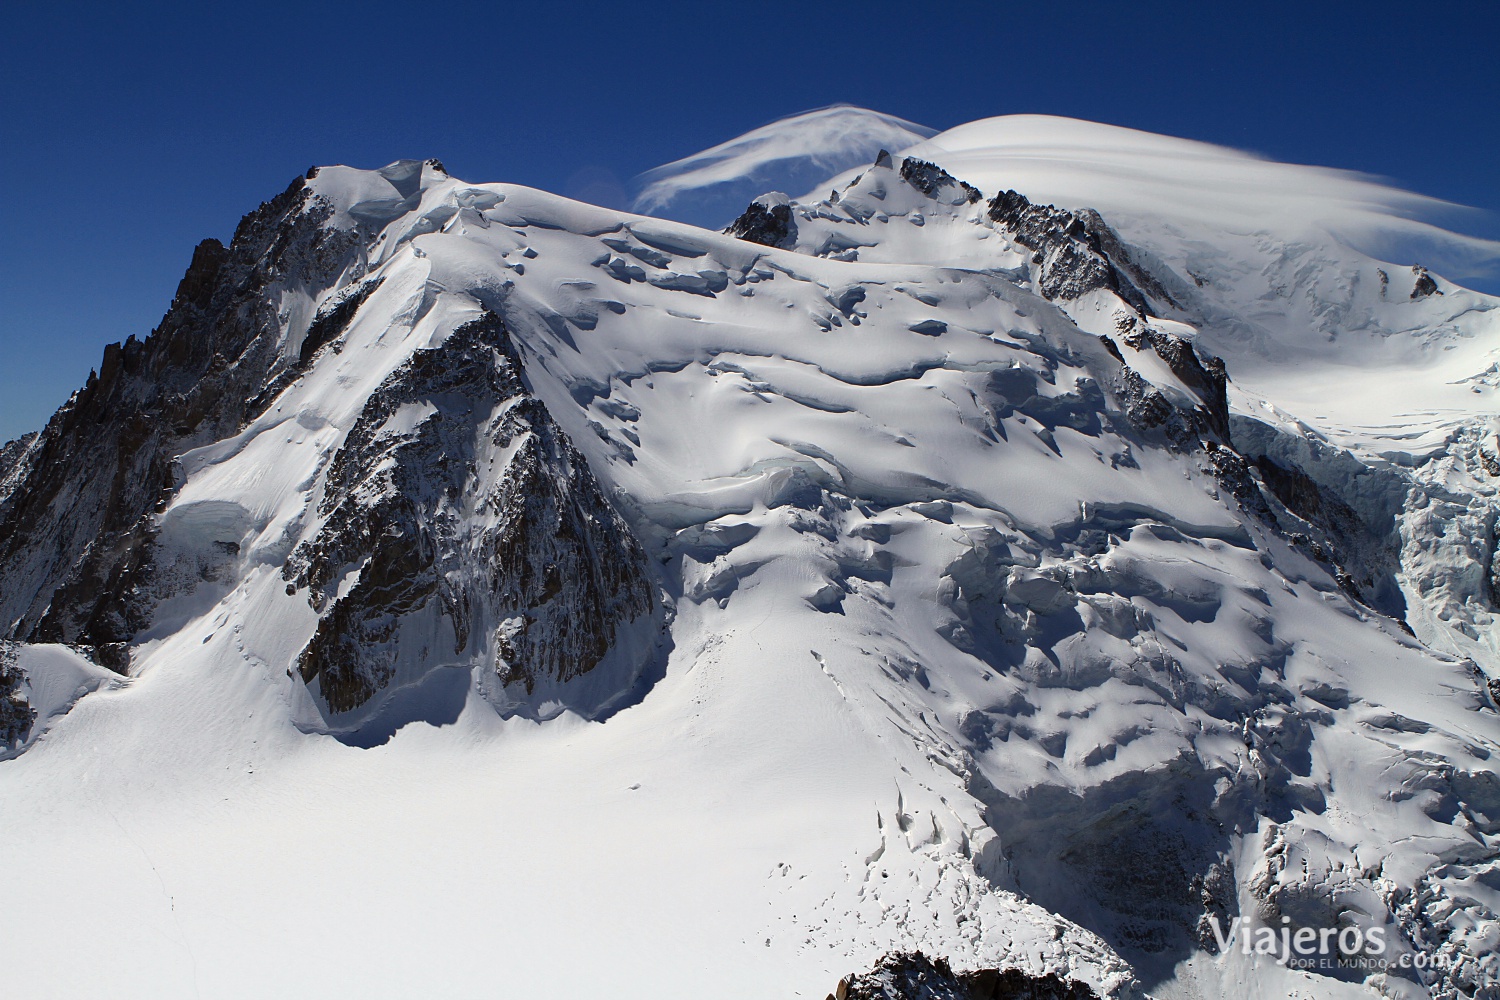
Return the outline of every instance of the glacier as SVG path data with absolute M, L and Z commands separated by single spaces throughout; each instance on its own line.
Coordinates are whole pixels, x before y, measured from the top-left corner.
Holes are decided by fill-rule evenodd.
M 846 976 L 918 950 L 960 970 L 1014 970 L 1115 997 L 1500 997 L 1500 635 L 1497 631 L 1500 303 L 1423 264 L 1374 256 L 1414 232 L 1473 260 L 1494 249 L 1415 220 L 1422 203 L 1369 181 L 1090 123 L 1016 115 L 920 136 L 798 196 L 755 197 L 725 232 L 587 205 L 517 185 L 464 183 L 433 160 L 315 169 L 245 218 L 230 245 L 204 242 L 157 332 L 108 349 L 97 373 L 38 434 L 0 448 L 0 826 L 9 857 L 6 981 L 32 995 L 424 994 L 824 996 Z M 1236 920 L 1299 930 L 1382 929 L 1389 967 L 1299 969 L 1216 936 Z

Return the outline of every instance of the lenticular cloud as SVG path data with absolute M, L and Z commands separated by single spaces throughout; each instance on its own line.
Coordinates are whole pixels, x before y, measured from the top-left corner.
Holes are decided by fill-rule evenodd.
M 836 105 L 785 118 L 688 157 L 658 167 L 636 178 L 639 191 L 633 203 L 633 210 L 719 228 L 728 223 L 749 200 L 771 189 L 798 192 L 842 171 L 872 161 L 880 149 L 900 151 L 936 134 L 935 130 L 899 118 L 848 105 Z

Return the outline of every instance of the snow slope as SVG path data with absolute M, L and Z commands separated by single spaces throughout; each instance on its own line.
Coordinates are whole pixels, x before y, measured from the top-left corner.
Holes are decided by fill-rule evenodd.
M 267 384 L 235 432 L 178 454 L 172 493 L 141 516 L 172 580 L 128 644 L 129 683 L 109 683 L 28 732 L 26 752 L 0 765 L 0 833 L 15 859 L 3 922 L 7 981 L 35 996 L 481 995 L 818 996 L 886 953 L 918 947 L 961 965 L 1059 972 L 1113 996 L 1495 996 L 1500 725 L 1486 678 L 1500 677 L 1493 613 L 1495 426 L 1483 379 L 1452 396 L 1444 379 L 1496 359 L 1495 302 L 1434 277 L 1435 292 L 1412 300 L 1398 269 L 1342 248 L 1331 269 L 1386 270 L 1393 293 L 1347 297 L 1314 335 L 1291 313 L 1330 302 L 1328 267 L 1297 272 L 1302 233 L 1248 235 L 1209 218 L 1111 224 L 1020 209 L 1052 242 L 991 209 L 1009 166 L 990 122 L 935 138 L 958 179 L 890 156 L 787 210 L 790 227 L 768 246 L 666 220 L 628 216 L 509 184 L 467 185 L 430 163 L 318 170 L 294 213 L 355 246 L 338 267 L 270 269 Z M 485 494 L 510 480 L 517 445 L 552 433 L 538 416 L 513 438 L 491 433 L 521 404 L 549 413 L 638 545 L 660 606 L 594 667 L 523 684 L 500 646 L 455 642 L 461 617 L 432 600 L 399 611 L 397 667 L 350 714 L 299 668 L 328 608 L 288 565 L 299 548 L 325 536 L 338 499 L 412 498 L 411 522 L 438 550 L 470 553 Z M 1212 944 L 1205 920 L 1236 915 L 1304 927 L 1385 927 L 1399 953 L 1449 956 L 1446 973 L 1312 975 Z M 506 331 L 489 355 L 525 375 L 494 397 L 395 377 L 463 341 L 478 321 Z M 419 441 L 475 442 L 468 478 L 394 476 Z M 1392 395 L 1344 389 L 1401 363 L 1435 418 L 1411 432 Z M 327 599 L 341 601 L 382 569 L 375 557 L 338 567 Z M 1267 258 L 1293 279 L 1278 309 L 1253 307 Z M 19 664 L 40 691 L 63 656 L 26 645 Z M 371 467 L 355 488 L 339 484 L 351 453 Z M 1089 155 L 1127 163 L 1135 139 Z M 1230 359 L 1226 391 L 1209 353 Z
M 1237 382 L 1255 399 L 1272 401 L 1344 442 L 1386 448 L 1393 436 L 1422 430 L 1421 445 L 1440 440 L 1469 414 L 1495 412 L 1497 380 L 1486 368 L 1493 360 L 1494 299 L 1439 280 L 1436 294 L 1413 300 L 1417 279 L 1410 260 L 1380 254 L 1424 252 L 1433 268 L 1458 275 L 1494 272 L 1500 245 L 1440 229 L 1424 219 L 1458 208 L 1346 172 L 1272 162 L 1230 149 L 1111 126 L 1045 116 L 1017 115 L 961 125 L 909 150 L 989 192 L 1014 187 L 1037 201 L 1099 210 L 1128 241 L 1166 265 L 1182 307 L 1178 314 L 1199 326 L 1205 347 L 1229 360 Z M 1379 427 L 1397 417 L 1402 425 L 1387 434 Z M 1399 396 L 1405 404 L 1393 412 L 1390 401 Z
M 1460 273 L 1494 273 L 1500 245 L 1441 229 L 1425 220 L 1457 208 L 1346 172 L 1271 162 L 1235 150 L 1088 122 L 1029 115 L 988 119 L 955 128 L 912 150 L 989 191 L 1014 186 L 1036 199 L 1098 210 L 1164 277 L 1176 302 L 1162 304 L 1161 313 L 1193 325 L 1198 343 L 1226 359 L 1234 377 L 1240 446 L 1296 454 L 1300 465 L 1327 486 L 1345 474 L 1334 469 L 1347 449 L 1381 472 L 1415 468 L 1422 490 L 1347 484 L 1357 507 L 1363 497 L 1373 520 L 1422 521 L 1433 507 L 1446 507 L 1460 529 L 1435 537 L 1407 525 L 1400 529 L 1407 568 L 1403 584 L 1423 640 L 1453 651 L 1494 663 L 1496 641 L 1488 630 L 1494 593 L 1484 594 L 1485 547 L 1494 539 L 1493 482 L 1483 458 L 1500 453 L 1500 369 L 1497 365 L 1497 301 L 1430 274 L 1415 261 L 1379 254 L 1422 251 L 1429 262 Z M 1458 636 L 1441 627 L 1456 616 Z M 1265 424 L 1290 433 L 1271 435 Z

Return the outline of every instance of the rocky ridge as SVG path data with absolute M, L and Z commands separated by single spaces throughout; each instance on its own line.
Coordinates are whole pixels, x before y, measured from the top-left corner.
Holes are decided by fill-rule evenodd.
M 845 977 L 828 1000 L 1097 1000 L 1097 994 L 1085 984 L 1067 980 L 1053 973 L 1035 976 L 1013 969 L 986 969 L 956 973 L 944 958 L 932 959 L 919 952 L 884 956 L 871 971 Z
M 290 554 L 283 570 L 291 590 L 302 589 L 321 621 L 296 664 L 333 716 L 364 706 L 396 677 L 405 632 L 408 681 L 450 660 L 484 660 L 507 682 L 565 681 L 587 672 L 604 657 L 625 625 L 650 614 L 656 602 L 638 543 L 601 493 L 584 460 L 525 386 L 524 371 L 499 318 L 491 315 L 455 332 L 451 341 L 417 353 L 371 397 L 320 487 L 322 528 Z M 238 515 L 208 510 L 174 522 L 175 536 L 163 539 L 164 517 L 184 483 L 181 457 L 241 433 L 311 372 L 321 351 L 333 352 L 382 278 L 365 276 L 381 227 L 368 221 L 335 222 L 336 206 L 313 190 L 314 169 L 241 221 L 228 248 L 211 238 L 198 246 L 167 315 L 150 337 L 107 346 L 101 366 L 40 432 L 5 446 L 0 459 L 0 613 L 9 640 L 74 646 L 119 673 L 129 672 L 131 641 L 157 623 L 157 609 L 206 585 L 232 587 L 243 568 Z M 440 164 L 402 161 L 383 172 L 395 195 L 411 198 L 424 171 L 442 177 Z M 298 327 L 295 302 L 318 304 Z M 406 424 L 394 418 L 401 409 L 428 411 Z M 445 656 L 423 630 L 447 634 Z M 444 620 L 413 627 L 425 612 Z
M 251 415 L 249 403 L 281 363 L 281 329 L 270 288 L 291 281 L 317 287 L 332 284 L 352 261 L 358 247 L 351 235 L 324 226 L 328 213 L 311 199 L 304 178 L 298 178 L 281 194 L 243 218 L 228 248 L 212 238 L 199 244 L 164 321 L 143 341 L 133 338 L 106 348 L 100 367 L 51 420 L 30 447 L 27 466 L 0 507 L 0 577 L 7 583 L 0 597 L 0 621 L 9 639 L 93 647 L 102 661 L 123 672 L 127 666 L 126 644 L 150 621 L 149 600 L 142 588 L 151 562 L 152 514 L 174 490 L 174 458 L 189 449 L 234 434 Z
M 17 745 L 27 737 L 36 718 L 36 712 L 24 695 L 22 687 L 26 678 L 16 665 L 13 644 L 0 642 L 0 750 L 9 749 Z

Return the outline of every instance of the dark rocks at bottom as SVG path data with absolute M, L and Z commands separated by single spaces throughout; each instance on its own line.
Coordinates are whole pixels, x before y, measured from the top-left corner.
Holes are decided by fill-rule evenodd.
M 1086 984 L 1064 979 L 1052 973 L 1036 977 L 1015 969 L 983 969 L 967 972 L 955 972 L 944 958 L 931 959 L 919 952 L 885 955 L 870 972 L 855 974 L 841 981 L 835 993 L 829 995 L 829 1000 L 1098 1000 L 1098 995 Z

